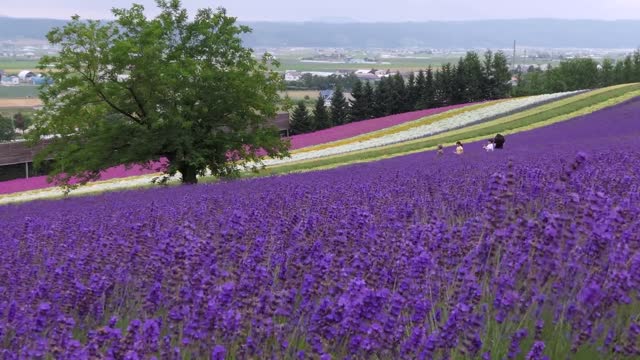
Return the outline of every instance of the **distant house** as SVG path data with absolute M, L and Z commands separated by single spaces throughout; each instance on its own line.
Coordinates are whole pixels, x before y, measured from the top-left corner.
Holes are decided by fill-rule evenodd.
M 51 84 L 53 83 L 53 79 L 50 79 L 52 78 L 45 76 L 39 75 L 34 77 L 33 78 L 32 76 L 31 81 L 33 85 L 38 85 Z
M 359 69 L 355 71 L 355 75 L 361 75 L 374 74 L 375 71 L 371 69 Z
M 348 76 L 354 73 L 353 72 L 352 70 L 337 70 L 334 74 L 338 76 Z
M 385 77 L 389 77 L 390 75 L 390 73 L 388 73 L 388 70 L 377 70 L 376 72 L 375 70 L 375 75 L 379 78 Z
M 20 80 L 18 76 L 5 76 L 0 79 L 0 84 L 5 86 L 18 85 L 20 84 Z
M 366 74 L 356 74 L 356 77 L 361 80 L 368 81 L 375 81 L 379 79 L 379 77 L 374 74 L 368 73 L 364 73 Z
M 324 90 L 320 91 L 320 96 L 324 99 L 325 103 L 325 106 L 330 106 L 331 102 L 334 92 L 333 90 Z
M 19 80 L 22 82 L 30 82 L 32 78 L 36 76 L 36 74 L 32 72 L 27 70 L 22 70 L 18 75 Z
M 287 70 L 285 73 L 284 81 L 298 81 L 301 79 L 302 75 L 301 73 L 297 71 Z
M 305 74 L 309 74 L 313 76 L 324 77 L 328 77 L 332 75 L 335 75 L 335 72 L 331 72 L 313 71 L 307 71 L 309 72 L 305 72 Z

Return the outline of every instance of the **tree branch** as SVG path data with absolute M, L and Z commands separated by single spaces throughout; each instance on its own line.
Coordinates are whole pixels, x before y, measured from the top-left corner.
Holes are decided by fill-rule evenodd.
M 97 93 L 103 100 L 105 102 L 112 108 L 123 115 L 137 123 L 143 125 L 142 121 L 138 118 L 137 118 L 132 114 L 125 111 L 119 107 L 107 98 L 105 94 L 99 88 L 94 80 L 83 73 L 81 73 L 84 78 L 92 84 Z
M 127 89 L 129 91 L 133 97 L 137 105 L 140 110 L 143 117 L 146 117 L 146 112 L 142 103 L 139 99 L 131 86 L 128 86 Z

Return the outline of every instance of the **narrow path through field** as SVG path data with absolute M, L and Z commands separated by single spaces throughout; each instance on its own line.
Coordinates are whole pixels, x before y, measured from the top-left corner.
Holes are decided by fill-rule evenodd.
M 29 108 L 37 106 L 41 106 L 42 104 L 41 100 L 37 98 L 0 98 L 0 108 L 18 108 L 22 107 Z

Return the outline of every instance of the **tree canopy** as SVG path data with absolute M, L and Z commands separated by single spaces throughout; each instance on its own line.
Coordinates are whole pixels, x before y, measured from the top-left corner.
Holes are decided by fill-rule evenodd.
M 0 142 L 5 141 L 10 141 L 14 139 L 15 137 L 15 131 L 14 126 L 11 119 L 3 116 L 4 115 L 0 114 Z
M 350 100 L 349 119 L 352 122 L 368 119 L 370 116 L 373 93 L 373 89 L 367 81 L 364 86 L 360 80 L 354 86 L 351 93 L 352 100 Z
M 330 117 L 325 105 L 325 100 L 320 94 L 318 98 L 317 98 L 313 112 L 313 120 L 315 124 L 317 130 L 321 130 L 323 129 L 330 128 L 332 125 Z
M 333 94 L 331 98 L 330 115 L 331 122 L 333 126 L 341 125 L 346 123 L 348 119 L 349 111 L 349 104 L 345 97 L 343 92 L 343 88 L 339 85 L 337 85 L 334 90 Z
M 278 91 L 284 88 L 279 74 L 272 70 L 272 65 L 278 65 L 268 53 L 257 59 L 252 50 L 242 46 L 241 35 L 250 32 L 249 28 L 240 25 L 222 9 L 200 9 L 191 19 L 178 0 L 156 0 L 160 13 L 154 18 L 147 18 L 141 5 L 112 10 L 115 20 L 108 22 L 82 20 L 76 15 L 63 28 L 55 28 L 47 36 L 50 43 L 61 48 L 59 55 L 44 57 L 40 62 L 41 71 L 53 67 L 49 74 L 54 83 L 44 87 L 41 93 L 44 106 L 34 121 L 35 129 L 29 136 L 36 142 L 43 136 L 53 136 L 51 144 L 37 156 L 36 161 L 52 156 L 56 160 L 50 175 L 58 182 L 67 185 L 72 177 L 84 182 L 98 178 L 102 170 L 121 164 L 150 166 L 153 162 L 166 159 L 165 173 L 172 175 L 181 172 L 183 182 L 193 183 L 208 170 L 215 176 L 235 176 L 244 165 L 255 168 L 260 165 L 262 156 L 282 157 L 288 155 L 288 144 L 280 139 L 277 129 L 269 124 L 268 119 L 275 117 L 279 101 Z
M 291 121 L 291 131 L 293 135 L 307 133 L 311 132 L 316 130 L 316 125 L 313 117 L 309 113 L 304 101 L 300 100 L 298 103 L 292 114 Z
M 578 58 L 566 60 L 546 71 L 533 67 L 524 72 L 522 68 L 518 73 L 518 86 L 513 90 L 516 96 L 543 94 L 551 92 L 569 91 L 602 87 L 625 83 L 640 82 L 640 50 L 637 50 L 621 59 L 615 60 L 605 58 L 601 63 L 591 58 Z

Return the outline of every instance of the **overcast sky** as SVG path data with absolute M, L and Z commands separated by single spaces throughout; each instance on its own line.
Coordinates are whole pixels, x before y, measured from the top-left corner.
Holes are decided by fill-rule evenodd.
M 196 0 L 183 0 L 183 4 L 191 11 L 201 7 L 226 7 L 229 14 L 245 21 L 265 20 L 270 21 L 282 20 L 291 21 L 346 19 L 361 21 L 393 21 L 461 20 L 529 18 L 600 19 L 612 20 L 617 19 L 640 19 L 640 0 L 398 0 L 392 1 L 382 0 Z M 76 13 L 85 18 L 109 18 L 111 7 L 127 7 L 133 2 L 145 4 L 151 15 L 155 4 L 153 0 L 30 0 L 1 0 L 0 15 L 16 17 L 49 17 L 65 19 Z

